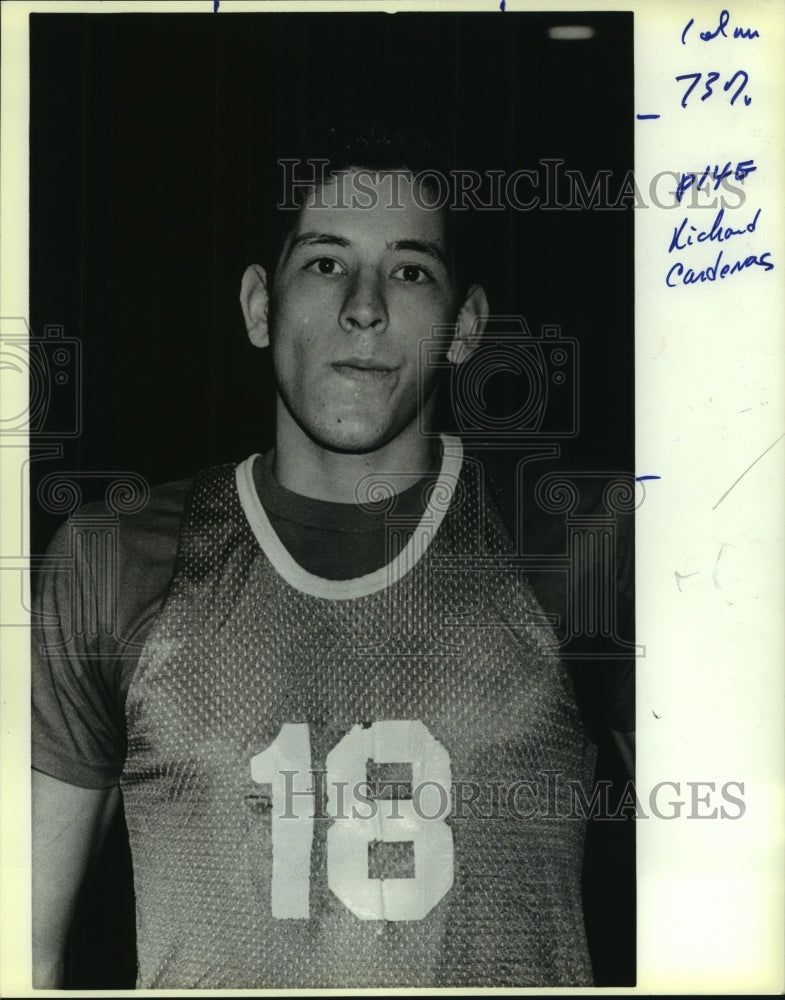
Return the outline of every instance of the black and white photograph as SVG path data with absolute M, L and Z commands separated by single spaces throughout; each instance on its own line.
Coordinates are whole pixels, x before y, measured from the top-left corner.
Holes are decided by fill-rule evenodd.
M 34 967 L 42 985 L 163 988 L 544 986 L 634 983 L 634 835 L 615 786 L 632 777 L 634 627 L 632 622 L 633 378 L 632 204 L 618 199 L 632 166 L 632 15 L 596 14 L 576 31 L 568 15 L 306 13 L 204 17 L 184 15 L 33 15 L 31 26 L 31 328 L 46 330 L 40 349 L 72 354 L 67 388 L 80 393 L 47 411 L 47 421 L 79 415 L 78 434 L 31 467 L 38 573 L 33 677 Z
M 29 548 L 30 958 L 34 991 L 613 988 L 640 986 L 640 831 L 665 820 L 718 817 L 688 829 L 742 828 L 750 794 L 740 769 L 660 774 L 636 784 L 636 694 L 658 636 L 641 628 L 636 521 L 650 515 L 669 470 L 642 457 L 641 334 L 640 217 L 665 216 L 673 234 L 658 295 L 686 299 L 705 293 L 691 239 L 728 256 L 770 224 L 753 205 L 756 164 L 736 142 L 717 185 L 727 217 L 701 209 L 698 173 L 644 179 L 636 136 L 660 117 L 636 89 L 636 13 L 601 4 L 592 9 L 366 10 L 264 5 L 242 12 L 214 2 L 203 10 L 34 9 L 29 16 L 29 311 L 3 320 L 2 350 L 29 380 L 25 411 L 3 418 L 3 444 L 26 445 L 24 515 Z M 726 611 L 742 588 L 738 541 L 722 536 L 710 580 Z M 770 281 L 777 255 L 747 250 L 723 285 Z M 687 601 L 703 582 L 688 563 L 672 568 L 671 588 Z M 650 727 L 664 714 L 647 691 L 637 710 Z M 681 47 L 697 32 L 685 14 Z M 703 47 L 728 33 L 723 19 Z

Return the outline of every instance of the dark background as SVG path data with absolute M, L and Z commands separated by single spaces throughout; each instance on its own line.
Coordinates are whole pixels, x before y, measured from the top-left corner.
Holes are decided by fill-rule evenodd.
M 590 181 L 598 170 L 612 171 L 610 190 L 617 193 L 633 162 L 632 14 L 503 13 L 405 14 L 31 15 L 30 324 L 35 339 L 51 324 L 81 343 L 80 370 L 69 383 L 82 400 L 78 433 L 68 436 L 75 399 L 61 393 L 44 416 L 42 439 L 63 444 L 60 459 L 40 458 L 31 464 L 31 496 L 49 472 L 132 471 L 155 483 L 189 477 L 202 467 L 264 450 L 272 440 L 273 389 L 267 356 L 248 345 L 238 302 L 240 278 L 247 263 L 270 264 L 271 240 L 264 214 L 277 158 L 306 146 L 313 121 L 352 108 L 378 125 L 404 120 L 449 144 L 457 167 L 537 169 L 540 158 L 556 157 Z M 573 467 L 632 471 L 634 434 L 633 219 L 630 207 L 620 211 L 507 211 L 464 224 L 495 313 L 524 314 L 532 331 L 552 322 L 580 343 L 580 435 L 562 443 L 562 459 Z M 69 955 L 70 986 L 129 987 L 135 980 L 133 903 L 124 830 L 118 823 L 78 912 Z M 635 978 L 634 840 L 631 823 L 589 824 L 585 880 L 587 926 L 598 985 L 630 984 Z M 33 503 L 30 552 L 41 553 L 62 517 Z M 550 41 L 549 25 L 592 24 L 596 36 L 586 41 Z M 619 777 L 619 761 L 602 745 L 599 774 Z M 84 477 L 83 500 L 101 497 L 106 483 Z

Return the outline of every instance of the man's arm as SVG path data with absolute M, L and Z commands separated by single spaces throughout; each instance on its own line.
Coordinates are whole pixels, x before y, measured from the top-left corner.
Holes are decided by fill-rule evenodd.
M 41 772 L 32 770 L 32 789 L 33 852 L 32 857 L 33 982 L 35 988 L 56 988 L 62 985 L 64 947 L 75 902 L 86 871 L 98 853 L 119 801 L 119 790 L 117 786 L 104 789 L 88 789 L 65 783 Z

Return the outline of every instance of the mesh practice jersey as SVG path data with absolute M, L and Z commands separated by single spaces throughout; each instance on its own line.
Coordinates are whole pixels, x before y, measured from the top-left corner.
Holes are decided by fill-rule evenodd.
M 354 580 L 328 581 L 304 572 L 276 537 L 254 490 L 251 462 L 208 470 L 197 478 L 187 505 L 173 582 L 134 675 L 127 699 L 128 749 L 122 785 L 136 875 L 139 988 L 239 988 L 583 985 L 592 982 L 583 924 L 580 884 L 584 823 L 570 807 L 569 780 L 590 788 L 594 755 L 581 726 L 568 676 L 556 655 L 553 637 L 521 571 L 492 503 L 485 501 L 480 465 L 462 459 L 459 442 L 446 438 L 442 468 L 423 517 L 400 554 L 376 572 Z M 400 529 L 391 500 L 389 533 Z

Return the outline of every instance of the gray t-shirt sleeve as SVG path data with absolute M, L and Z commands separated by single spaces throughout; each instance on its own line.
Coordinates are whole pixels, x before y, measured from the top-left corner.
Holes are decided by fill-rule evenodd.
M 34 590 L 32 613 L 32 765 L 36 769 L 68 783 L 88 788 L 103 788 L 116 784 L 121 776 L 126 749 L 125 720 L 125 696 L 145 640 L 168 589 L 176 556 L 179 527 L 189 483 L 176 483 L 153 489 L 148 505 L 138 514 L 113 519 L 100 503 L 85 506 L 58 530 L 52 541 Z

